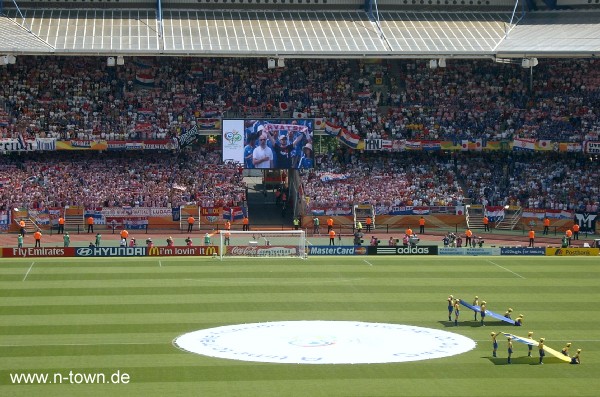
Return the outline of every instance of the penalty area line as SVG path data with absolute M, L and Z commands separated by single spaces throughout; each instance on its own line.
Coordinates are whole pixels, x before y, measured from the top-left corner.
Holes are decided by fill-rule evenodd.
M 22 281 L 25 281 L 28 275 L 32 269 L 32 268 L 35 263 L 36 262 L 32 262 Z
M 488 260 L 486 261 L 496 266 L 513 274 L 523 279 L 526 279 L 523 276 L 508 269 L 492 261 Z
M 363 261 L 366 262 L 369 266 L 373 266 L 374 265 L 370 262 L 366 260 Z

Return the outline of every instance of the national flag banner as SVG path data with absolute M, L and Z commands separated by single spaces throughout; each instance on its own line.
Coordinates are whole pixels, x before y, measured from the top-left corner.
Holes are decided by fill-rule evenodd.
M 191 71 L 191 74 L 195 77 L 203 77 L 204 75 L 204 71 L 202 67 L 200 66 L 194 66 Z
M 9 123 L 8 119 L 4 118 L 0 118 L 0 127 L 7 127 Z
M 392 150 L 395 151 L 402 151 L 406 150 L 406 141 L 404 140 L 393 140 L 392 145 Z
M 411 141 L 407 140 L 406 142 L 405 140 L 405 148 L 408 150 L 421 150 L 421 141 Z
M 371 93 L 367 91 L 363 91 L 365 92 L 359 92 L 357 93 L 357 97 L 360 99 L 369 99 L 371 97 Z
M 176 183 L 174 183 L 172 187 L 173 187 L 174 190 L 184 191 L 188 190 L 182 185 L 180 185 Z
M 205 84 L 203 85 L 214 86 L 218 85 L 218 82 L 215 80 L 205 80 L 203 83 Z
M 504 219 L 505 214 L 505 210 L 503 206 L 487 206 L 486 209 L 486 214 L 490 221 L 493 222 L 497 222 L 503 219 Z
M 548 151 L 553 150 L 552 140 L 538 140 L 537 143 L 537 150 L 544 151 Z
M 465 215 L 465 206 L 463 205 L 457 205 L 455 208 L 455 214 L 458 215 Z
M 461 150 L 464 151 L 468 151 L 469 149 L 469 144 L 468 140 L 462 140 L 461 143 Z
M 149 87 L 153 87 L 155 81 L 153 75 L 147 72 L 139 72 L 137 73 L 136 74 L 136 83 L 143 86 Z
M 324 130 L 325 128 L 325 122 L 324 118 L 315 118 L 314 123 L 314 130 Z
M 384 150 L 391 151 L 393 148 L 393 141 L 391 140 L 384 140 L 386 139 L 382 140 L 382 150 Z
M 203 119 L 198 122 L 199 129 L 204 130 L 212 130 L 217 129 L 217 124 L 218 120 L 214 119 Z
M 582 152 L 583 148 L 582 144 L 580 143 L 560 143 L 559 146 L 559 151 L 562 152 Z
M 535 139 L 515 138 L 513 141 L 513 150 L 532 151 L 536 150 L 535 149 L 536 140 Z
M 288 102 L 279 102 L 279 108 L 281 111 L 285 111 L 289 110 L 289 106 Z
M 439 141 L 423 141 L 421 142 L 422 148 L 422 150 L 441 150 L 441 142 Z
M 475 145 L 474 150 L 478 151 L 482 151 L 484 146 L 483 140 L 481 138 L 477 138 L 474 143 Z
M 340 140 L 347 145 L 352 148 L 356 148 L 357 147 L 359 142 L 360 142 L 360 136 L 357 135 L 352 133 L 346 129 L 341 129 L 339 136 Z
M 308 113 L 304 112 L 294 111 L 293 114 L 293 118 L 298 119 L 306 119 L 308 117 Z
M 343 127 L 337 126 L 329 122 L 325 122 L 325 131 L 328 135 L 333 136 L 338 136 L 342 128 Z

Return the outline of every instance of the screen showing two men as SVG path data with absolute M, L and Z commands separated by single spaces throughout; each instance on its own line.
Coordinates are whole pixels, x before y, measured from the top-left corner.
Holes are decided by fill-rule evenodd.
M 279 119 L 277 120 L 223 120 L 223 161 L 232 160 L 243 164 L 243 168 L 254 169 L 304 169 L 313 168 L 314 164 L 313 139 L 313 120 L 301 119 Z

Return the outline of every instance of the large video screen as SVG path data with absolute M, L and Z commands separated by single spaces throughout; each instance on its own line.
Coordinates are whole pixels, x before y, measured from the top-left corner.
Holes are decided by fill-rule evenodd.
M 233 160 L 242 164 L 245 169 L 304 169 L 313 168 L 314 164 L 313 137 L 313 119 L 247 119 L 245 120 L 223 120 L 223 161 L 229 161 Z

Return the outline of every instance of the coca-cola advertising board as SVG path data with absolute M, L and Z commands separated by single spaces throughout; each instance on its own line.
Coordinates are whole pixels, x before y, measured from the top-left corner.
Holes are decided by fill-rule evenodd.
M 298 247 L 294 246 L 256 246 L 227 246 L 225 255 L 232 256 L 244 256 L 267 257 L 298 256 Z

